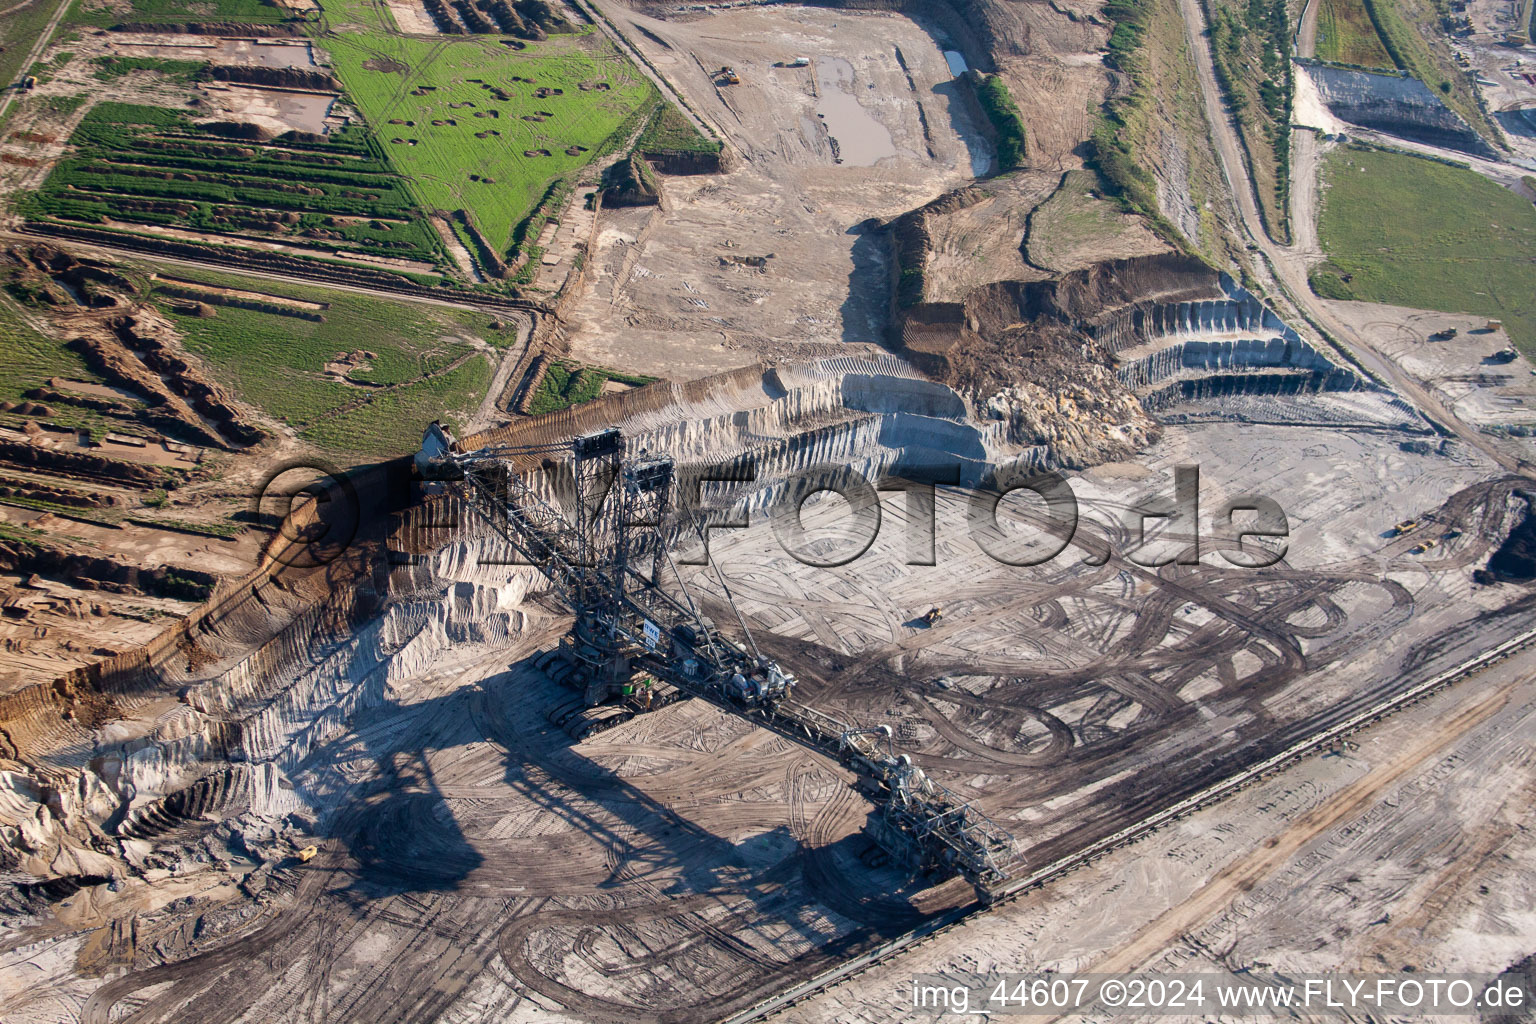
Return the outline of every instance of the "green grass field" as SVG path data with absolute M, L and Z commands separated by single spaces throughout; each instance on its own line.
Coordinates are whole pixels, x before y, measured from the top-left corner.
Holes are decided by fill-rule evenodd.
M 1097 178 L 1091 171 L 1075 170 L 1067 173 L 1058 189 L 1031 214 L 1026 246 L 1030 261 L 1041 267 L 1062 271 L 1091 263 L 1121 239 L 1144 232 L 1141 221 L 1122 211 L 1118 204 L 1100 197 Z
M 467 340 L 470 336 L 497 342 L 487 314 L 285 284 L 281 285 L 200 271 L 175 274 L 179 278 L 327 303 L 324 323 L 221 305 L 212 319 L 171 313 L 188 350 L 202 357 L 239 396 L 297 429 L 302 437 L 334 452 L 339 460 L 397 454 L 415 446 L 425 425 L 435 419 L 452 420 L 477 406 L 493 372 L 490 359 Z M 348 375 L 371 388 L 345 383 L 325 373 L 326 364 L 344 352 L 373 352 L 374 357 Z
M 82 360 L 58 341 L 38 333 L 22 319 L 10 299 L 0 297 L 0 400 L 20 401 L 27 390 L 41 386 L 51 377 L 60 376 L 90 382 L 99 382 L 100 378 L 86 369 Z
M 131 0 L 126 4 L 101 0 L 75 0 L 62 25 L 106 28 L 116 24 L 135 22 L 149 23 L 220 22 L 271 24 L 291 20 L 293 16 L 289 10 L 269 0 Z
M 1321 0 L 1318 16 L 1318 32 L 1316 54 L 1318 59 L 1367 67 L 1394 68 L 1395 64 L 1379 37 L 1362 0 Z
M 419 447 L 426 425 L 438 419 L 455 429 L 475 410 L 490 384 L 493 373 L 491 362 L 478 353 L 455 369 L 408 388 L 383 394 L 366 406 L 341 412 L 313 425 L 304 432 L 305 438 L 343 459 L 349 454 L 385 457 L 409 453 Z
M 1324 200 L 1318 233 L 1330 261 L 1313 272 L 1313 289 L 1326 297 L 1362 300 L 1450 312 L 1462 312 L 1502 319 L 1512 340 L 1525 354 L 1536 355 L 1536 209 L 1530 202 L 1471 171 L 1408 156 L 1343 148 L 1328 155 L 1324 170 Z
M 390 34 L 378 10 L 351 2 L 325 5 L 330 31 L 318 38 L 349 94 L 376 133 L 388 159 L 408 179 L 421 205 L 430 210 L 468 210 L 491 245 L 505 253 L 517 225 L 533 210 L 552 182 L 597 158 L 607 140 L 636 113 L 656 102 L 655 87 L 602 37 L 591 34 L 554 36 L 515 52 L 495 36 L 411 38 Z M 540 96 L 538 90 L 560 90 Z
M 0 401 L 23 402 L 28 391 L 45 386 L 50 378 L 57 377 L 100 384 L 101 378 L 86 367 L 82 359 L 60 341 L 37 332 L 18 311 L 17 306 L 8 294 L 0 299 Z M 133 432 L 124 421 L 66 403 L 47 402 L 53 413 L 48 422 L 71 428 L 86 428 L 98 433 L 110 430 Z M 18 413 L 0 413 L 0 423 L 15 428 L 32 417 Z
M 583 367 L 572 363 L 552 362 L 527 407 L 528 414 L 539 415 L 586 403 L 601 395 L 605 383 L 610 380 L 633 386 L 639 386 L 653 382 L 656 378 L 620 372 L 598 367 Z

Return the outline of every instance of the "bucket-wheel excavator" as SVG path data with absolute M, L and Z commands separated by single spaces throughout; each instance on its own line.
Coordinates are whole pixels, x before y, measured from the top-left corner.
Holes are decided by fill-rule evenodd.
M 963 875 L 986 903 L 993 899 L 1022 863 L 1013 837 L 968 802 L 928 776 L 909 756 L 895 752 L 889 727 L 857 728 L 793 700 L 795 677 L 758 650 L 744 619 L 740 622 L 745 643 L 724 635 L 700 609 L 672 560 L 667 541 L 696 520 L 688 507 L 673 508 L 674 460 L 642 451 L 630 457 L 622 432 L 613 427 L 572 438 L 569 461 L 544 459 L 541 479 L 528 472 L 528 450 L 492 447 L 462 452 L 441 425 L 430 426 L 415 461 L 421 477 L 456 489 L 467 505 L 549 581 L 554 594 L 574 612 L 574 625 L 557 649 L 537 657 L 535 666 L 580 694 L 550 714 L 577 741 L 681 698 L 699 698 L 829 756 L 852 771 L 875 807 L 867 825 L 873 838 L 898 864 L 936 876 Z M 718 577 L 727 599 L 732 600 L 723 574 Z

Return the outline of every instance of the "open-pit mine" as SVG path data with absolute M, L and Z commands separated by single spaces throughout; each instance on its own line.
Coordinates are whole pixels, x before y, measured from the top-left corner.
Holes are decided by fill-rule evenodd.
M 919 975 L 1430 972 L 1521 976 L 1535 957 L 1536 409 L 1527 309 L 1490 255 L 1488 294 L 1452 312 L 1374 304 L 1308 287 L 1324 269 L 1357 289 L 1371 276 L 1318 242 L 1320 154 L 1350 155 L 1344 123 L 1528 200 L 1511 150 L 1453 90 L 1314 57 L 1317 11 L 1295 12 L 1299 122 L 1278 201 L 1295 223 L 1278 232 L 1248 175 L 1258 157 L 1214 98 L 1229 87 L 1203 20 L 1224 5 L 972 1 L 705 5 L 577 0 L 154 4 L 63 7 L 35 45 L 35 72 L 0 103 L 0 337 L 0 1019 L 17 1024 L 137 1022 L 877 1022 L 991 1018 L 922 1000 Z

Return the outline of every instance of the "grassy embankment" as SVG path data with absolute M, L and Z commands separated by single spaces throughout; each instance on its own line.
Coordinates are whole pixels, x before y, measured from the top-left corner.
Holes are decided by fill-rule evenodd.
M 1318 234 L 1330 260 L 1312 273 L 1312 289 L 1324 297 L 1367 301 L 1501 318 L 1512 341 L 1527 355 L 1536 356 L 1536 207 L 1521 197 L 1468 170 L 1410 156 L 1351 148 L 1333 151 L 1326 160 L 1323 173 L 1324 199 Z
M 59 377 L 99 384 L 101 379 L 87 369 L 80 357 L 56 340 L 39 333 L 21 316 L 8 297 L 0 297 L 0 401 L 23 402 L 26 391 L 44 386 L 50 378 Z M 56 421 L 67 426 L 99 426 L 99 417 L 61 406 Z M 0 412 L 0 422 L 17 427 L 23 418 Z
M 1394 68 L 1395 64 L 1381 40 L 1363 0 L 1316 0 L 1319 2 L 1315 56 L 1321 60 L 1370 68 Z
M 1232 247 L 1211 207 L 1225 186 L 1209 142 L 1209 131 L 1201 103 L 1201 92 L 1177 0 L 1114 0 L 1104 8 L 1104 15 L 1115 20 L 1105 64 L 1129 78 L 1131 87 L 1106 104 L 1103 116 L 1093 135 L 1094 158 L 1091 164 L 1100 176 L 1104 191 L 1118 200 L 1123 209 L 1146 216 L 1161 237 L 1221 264 Z M 1184 196 L 1195 213 L 1181 230 L 1163 213 L 1155 171 L 1177 181 L 1179 187 L 1167 189 L 1176 202 Z
M 293 20 L 292 11 L 270 0 L 113 0 L 75 0 L 61 25 L 65 29 L 74 27 L 105 28 L 124 23 L 164 24 L 194 22 L 222 22 L 260 24 L 272 24 Z
M 1100 197 L 1096 176 L 1085 169 L 1066 172 L 1056 191 L 1030 214 L 1026 247 L 1030 263 L 1050 270 L 1063 271 L 1093 262 L 1108 251 L 1119 251 L 1119 243 L 1136 238 L 1145 239 L 1145 230 L 1140 219 L 1123 211 Z
M 694 153 L 719 154 L 723 146 L 719 140 L 708 138 L 701 134 L 691 121 L 669 102 L 662 102 L 655 110 L 637 139 L 634 149 L 641 154 Z
M 992 126 L 996 137 L 997 170 L 1004 173 L 1024 166 L 1028 155 L 1026 129 L 1018 108 L 1009 92 L 1006 84 L 998 74 L 983 76 L 976 90 L 979 104 Z

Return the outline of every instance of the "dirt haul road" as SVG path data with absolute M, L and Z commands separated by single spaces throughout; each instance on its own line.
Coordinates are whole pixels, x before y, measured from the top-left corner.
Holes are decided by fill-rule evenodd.
M 1528 475 L 1536 474 L 1536 465 L 1503 453 L 1478 431 L 1468 426 L 1388 357 L 1378 350 L 1361 331 L 1334 313 L 1312 293 L 1307 277 L 1313 257 L 1306 251 L 1277 244 L 1267 235 L 1256 203 L 1254 186 L 1225 101 L 1216 80 L 1205 17 L 1197 0 L 1179 0 L 1189 43 L 1194 56 L 1213 142 L 1240 213 L 1244 231 L 1252 245 L 1261 251 L 1285 293 L 1316 326 L 1347 347 L 1367 369 L 1385 379 L 1438 424 L 1506 469 Z M 1308 173 L 1308 165 L 1299 159 L 1292 185 Z M 1306 212 L 1316 206 L 1305 199 L 1295 207 L 1298 219 Z M 1315 236 L 1315 225 L 1304 232 L 1307 237 Z

